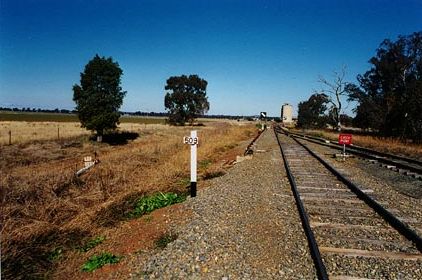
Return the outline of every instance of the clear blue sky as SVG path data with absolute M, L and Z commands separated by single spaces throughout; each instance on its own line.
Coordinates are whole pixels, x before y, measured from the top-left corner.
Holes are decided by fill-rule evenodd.
M 395 40 L 399 34 L 406 35 L 422 29 L 422 0 L 383 1 L 375 0 L 330 1 L 200 0 L 167 1 L 121 0 L 0 0 L 0 106 L 74 109 L 72 85 L 79 82 L 80 74 L 87 62 L 97 53 L 102 56 L 111 57 L 119 63 L 124 72 L 122 86 L 127 92 L 122 109 L 126 111 L 164 111 L 164 87 L 166 79 L 171 76 L 185 74 L 197 74 L 209 82 L 207 91 L 211 107 L 208 114 L 238 114 L 253 115 L 266 110 L 271 116 L 278 116 L 281 105 L 287 101 L 296 107 L 299 102 L 308 99 L 314 89 L 319 89 L 318 76 L 330 77 L 333 71 L 346 64 L 348 71 L 347 79 L 353 83 L 357 74 L 365 72 L 370 67 L 367 62 L 383 39 L 388 38 Z

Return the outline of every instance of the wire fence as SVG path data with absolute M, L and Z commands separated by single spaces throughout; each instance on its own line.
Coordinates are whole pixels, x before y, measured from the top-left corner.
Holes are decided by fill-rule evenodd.
M 80 123 L 37 122 L 25 122 L 13 121 L 9 122 L 0 122 L 0 146 L 8 145 L 21 144 L 35 141 L 54 140 L 62 140 L 85 135 L 92 135 L 93 133 L 81 127 Z M 131 123 L 121 123 L 119 126 L 119 130 L 124 131 L 140 132 L 145 130 L 146 128 L 153 129 L 164 126 L 163 124 L 153 124 Z
M 72 137 L 83 135 L 89 135 L 90 132 L 82 128 L 77 124 L 47 124 L 21 123 L 18 122 L 14 123 L 0 123 L 0 145 L 7 145 L 20 144 L 29 142 L 33 141 L 50 140 L 59 140 Z

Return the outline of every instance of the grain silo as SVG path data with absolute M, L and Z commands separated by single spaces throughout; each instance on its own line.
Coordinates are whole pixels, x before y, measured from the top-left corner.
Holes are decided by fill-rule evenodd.
M 292 116 L 293 118 L 293 108 L 291 104 L 285 103 L 286 104 L 282 105 L 281 112 L 281 119 L 283 124 L 290 125 L 293 123 Z

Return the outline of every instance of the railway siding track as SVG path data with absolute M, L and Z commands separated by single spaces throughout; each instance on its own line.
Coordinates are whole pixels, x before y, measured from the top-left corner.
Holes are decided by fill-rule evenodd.
M 389 208 L 389 204 L 377 202 L 377 195 L 369 188 L 351 190 L 346 179 L 341 177 L 339 172 L 333 174 L 333 170 L 329 170 L 328 164 L 324 165 L 304 147 L 290 137 L 276 134 L 288 169 L 291 174 L 294 192 L 297 191 L 298 208 L 302 208 L 305 216 L 302 220 L 303 225 L 307 220 L 308 226 L 304 225 L 311 251 L 315 251 L 313 256 L 317 269 L 319 279 L 349 279 L 353 277 L 368 279 L 422 279 L 422 245 L 421 238 L 403 222 L 415 217 L 408 217 L 398 209 Z
M 376 164 L 377 163 L 384 167 L 394 171 L 399 172 L 406 175 L 411 176 L 417 179 L 422 180 L 422 161 L 412 158 L 395 155 L 387 153 L 383 153 L 375 150 L 353 145 L 346 147 L 346 152 L 368 160 L 372 163 Z M 294 133 L 284 130 L 288 134 L 298 138 L 303 139 L 310 142 L 328 147 L 334 149 L 339 150 L 343 150 L 343 146 L 331 141 L 322 138 L 296 133 Z
M 311 149 L 326 161 L 333 167 L 359 186 L 367 186 L 367 193 L 384 207 L 412 229 L 417 232 L 419 236 L 422 236 L 422 185 L 421 181 L 393 172 L 374 166 L 366 161 L 361 160 L 357 158 L 353 158 L 343 161 L 332 156 L 336 152 L 328 147 L 308 142 L 299 138 L 295 139 Z

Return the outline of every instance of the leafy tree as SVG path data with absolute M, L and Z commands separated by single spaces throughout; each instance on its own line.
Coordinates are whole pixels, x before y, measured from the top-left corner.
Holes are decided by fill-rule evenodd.
M 346 68 L 344 65 L 340 72 L 334 71 L 334 77 L 333 81 L 328 81 L 322 76 L 320 76 L 319 81 L 323 86 L 323 89 L 319 92 L 326 95 L 329 103 L 331 104 L 328 115 L 330 124 L 332 124 L 337 130 L 341 131 L 341 119 L 343 98 L 347 95 L 346 89 L 347 83 L 345 82 Z
M 347 89 L 350 99 L 359 102 L 356 111 L 356 118 L 360 126 L 369 127 L 377 131 L 384 136 L 391 136 L 405 138 L 410 138 L 418 142 L 422 142 L 422 32 L 417 32 L 407 36 L 399 36 L 397 41 L 384 40 L 378 48 L 375 56 L 370 59 L 371 69 L 364 74 L 357 77 L 360 86 L 353 85 L 349 85 Z
M 352 127 L 353 125 L 353 117 L 349 116 L 346 114 L 341 114 L 340 116 L 341 124 L 347 127 Z
M 325 126 L 326 121 L 326 117 L 324 114 L 327 109 L 326 104 L 329 102 L 328 95 L 315 93 L 306 101 L 299 103 L 298 108 L 298 126 L 304 128 L 320 128 Z
M 98 56 L 98 53 L 85 67 L 84 72 L 80 74 L 80 85 L 74 84 L 73 89 L 74 94 L 73 99 L 76 104 L 76 109 L 82 126 L 89 130 L 96 131 L 98 141 L 101 141 L 102 136 L 106 130 L 116 129 L 120 116 L 119 109 L 123 102 L 126 92 L 120 87 L 122 71 L 118 63 L 113 61 L 111 57 L 107 58 Z
M 353 100 L 358 102 L 358 106 L 354 110 L 356 115 L 353 121 L 353 125 L 364 129 L 369 131 L 369 129 L 378 131 L 383 123 L 383 119 L 384 111 L 382 101 L 382 96 L 375 92 L 367 93 L 362 89 L 353 84 L 348 84 L 346 89 L 349 95 L 349 100 Z M 364 84 L 366 79 L 368 79 L 363 76 L 358 76 L 358 81 Z
M 169 114 L 169 122 L 172 124 L 176 124 L 183 125 L 187 122 L 193 123 L 194 119 L 199 115 L 206 113 L 209 109 L 209 103 L 206 94 L 207 81 L 201 78 L 197 75 L 181 76 L 173 76 L 168 79 L 165 88 L 168 91 L 165 96 L 164 105 Z

